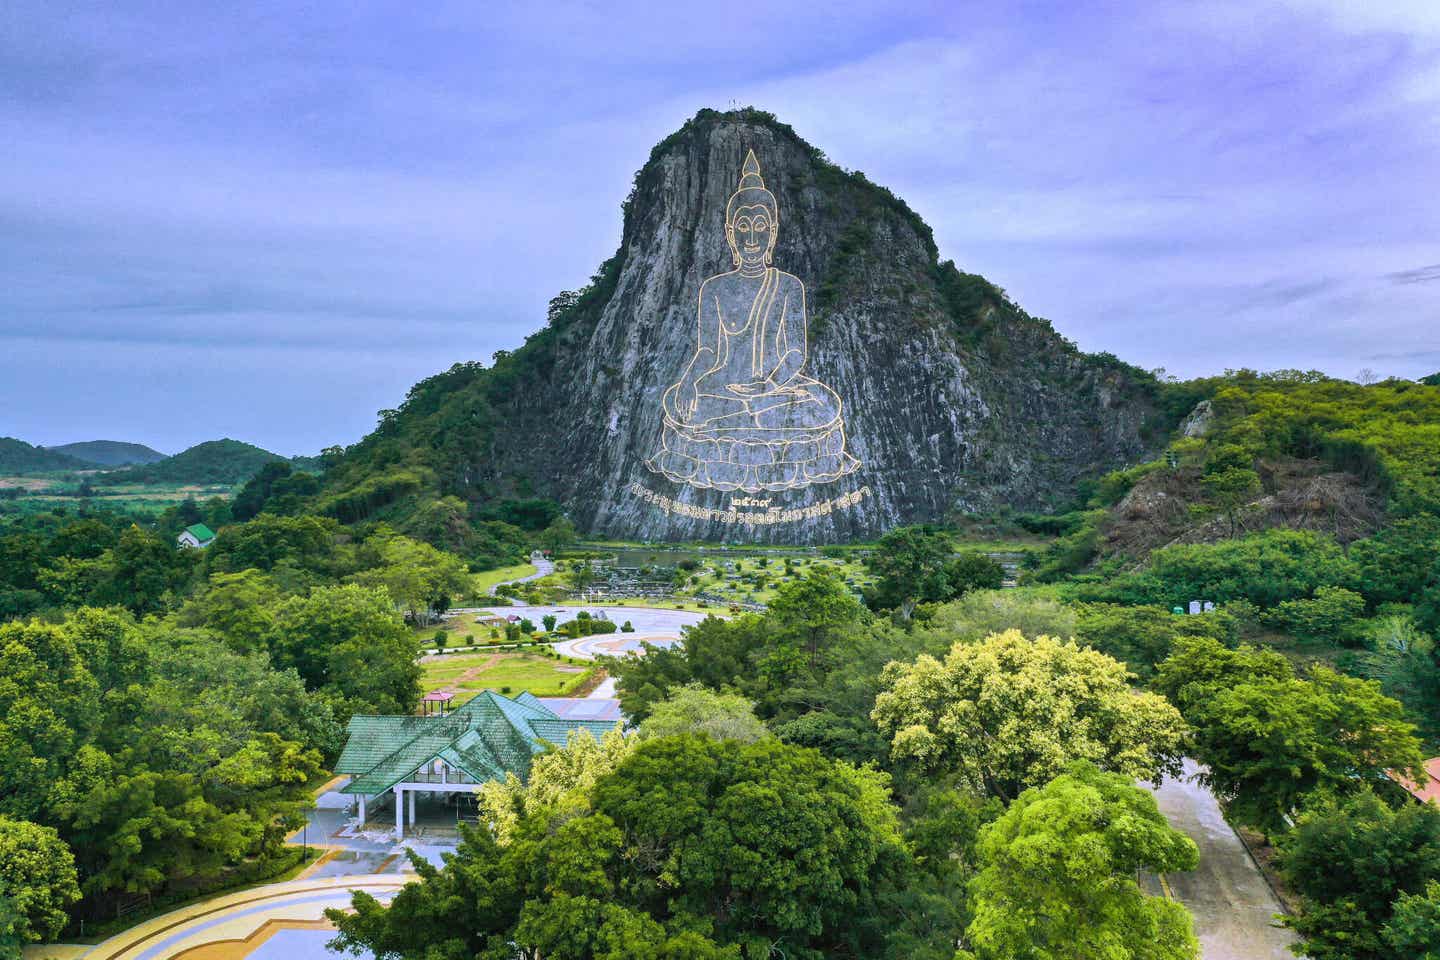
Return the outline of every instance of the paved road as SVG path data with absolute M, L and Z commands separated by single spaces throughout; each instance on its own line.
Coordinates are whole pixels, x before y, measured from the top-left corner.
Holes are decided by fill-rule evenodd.
M 1191 911 L 1203 960 L 1295 960 L 1288 946 L 1296 940 L 1291 932 L 1274 924 L 1274 916 L 1283 910 L 1231 827 L 1224 820 L 1214 796 L 1190 778 L 1199 770 L 1195 762 L 1186 760 L 1183 780 L 1167 780 L 1155 791 L 1159 807 L 1174 827 L 1191 837 L 1199 847 L 1200 859 L 1197 871 L 1165 875 L 1171 894 Z
M 523 583 L 539 579 L 552 573 L 555 567 L 552 561 L 541 558 L 537 558 L 532 561 L 537 568 L 537 572 L 523 577 L 495 584 L 490 587 L 488 593 L 492 596 L 496 594 L 498 588 L 503 585 Z M 516 605 L 525 605 L 520 601 L 516 601 Z

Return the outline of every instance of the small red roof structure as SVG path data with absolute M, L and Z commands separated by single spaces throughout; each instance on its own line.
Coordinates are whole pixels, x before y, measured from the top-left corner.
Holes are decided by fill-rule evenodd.
M 436 713 L 443 716 L 455 695 L 454 691 L 447 689 L 438 689 L 426 693 L 421 699 L 422 710 L 424 715 L 429 716 Z
M 1406 790 L 1418 801 L 1440 804 L 1440 757 L 1435 757 L 1424 762 L 1423 766 L 1427 776 L 1424 784 L 1418 784 L 1396 772 L 1387 770 L 1387 776 Z

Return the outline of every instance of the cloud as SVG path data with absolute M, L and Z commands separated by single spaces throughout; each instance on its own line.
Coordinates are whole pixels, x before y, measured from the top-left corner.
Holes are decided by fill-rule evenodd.
M 1427 283 L 1440 281 L 1440 264 L 1431 264 L 1425 266 L 1386 274 L 1387 279 L 1396 284 L 1410 284 Z
M 195 2 L 182 18 L 146 2 L 54 13 L 52 4 L 15 0 L 0 9 L 0 124 L 12 131 L 0 184 L 0 400 L 26 438 L 62 443 L 76 424 L 118 436 L 166 410 L 183 410 L 156 440 L 171 449 L 226 431 L 289 450 L 353 440 L 413 382 L 453 362 L 513 347 L 541 323 L 549 296 L 582 284 L 619 242 L 619 205 L 651 147 L 701 107 L 749 102 L 774 112 L 836 160 L 895 190 L 933 226 L 943 254 L 988 277 L 1084 347 L 1189 376 L 1234 367 L 1314 366 L 1345 376 L 1384 353 L 1387 374 L 1424 374 L 1439 317 L 1429 285 L 1440 265 L 1440 195 L 1430 188 L 1440 156 L 1440 6 L 1334 0 L 1096 5 L 829 4 L 823 16 L 798 3 L 759 4 L 742 20 L 700 4 L 461 4 L 358 8 L 343 18 L 287 4 Z M 171 375 L 194 366 L 224 373 L 216 380 Z M 66 394 L 84 376 L 86 407 Z M 169 366 L 109 359 L 161 356 Z

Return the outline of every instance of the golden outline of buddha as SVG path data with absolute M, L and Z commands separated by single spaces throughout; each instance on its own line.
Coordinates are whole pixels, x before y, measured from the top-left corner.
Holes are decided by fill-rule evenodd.
M 675 482 L 702 488 L 751 491 L 796 489 L 841 478 L 861 466 L 847 451 L 841 401 L 831 388 L 804 374 L 808 354 L 805 286 L 798 278 L 771 266 L 779 223 L 777 200 L 764 185 L 753 150 L 747 154 L 737 190 L 727 202 L 725 225 L 735 269 L 706 279 L 698 294 L 696 351 L 678 380 L 664 392 L 662 447 L 645 465 Z

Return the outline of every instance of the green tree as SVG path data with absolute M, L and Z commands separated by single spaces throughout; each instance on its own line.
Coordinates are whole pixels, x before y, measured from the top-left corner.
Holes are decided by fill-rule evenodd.
M 397 895 L 388 911 L 364 894 L 356 894 L 353 913 L 329 911 L 339 931 L 338 945 L 389 957 L 444 958 L 535 956 L 572 960 L 600 957 L 715 958 L 768 957 L 778 951 L 795 960 L 840 956 L 875 956 L 883 951 L 891 924 L 880 906 L 902 876 L 908 859 L 885 775 L 826 760 L 817 753 L 767 739 L 749 745 L 688 735 L 644 740 L 597 780 L 579 803 L 528 803 L 504 845 L 486 828 L 464 828 L 462 845 L 441 870 L 413 857 L 420 879 Z
M 393 601 L 405 608 L 412 622 L 423 622 L 422 614 L 431 611 L 442 612 L 448 608 L 450 598 L 468 591 L 472 582 L 465 564 L 457 557 L 441 552 L 429 544 L 399 536 L 388 536 L 373 548 L 367 544 L 367 554 L 372 554 L 375 565 L 354 575 L 351 579 L 366 587 L 384 587 Z
M 186 602 L 176 615 L 177 622 L 185 626 L 204 626 L 220 634 L 235 650 L 243 652 L 265 649 L 267 640 L 274 630 L 274 612 L 282 597 L 282 590 L 272 577 L 257 569 L 249 569 L 236 573 L 213 573 L 199 593 Z
M 872 715 L 882 734 L 891 740 L 893 755 L 928 771 L 953 773 L 975 788 L 1010 802 L 1026 787 L 1043 784 L 1078 760 L 1089 760 L 1130 777 L 1157 780 L 1164 774 L 1178 772 L 1184 726 L 1176 709 L 1154 694 L 1132 692 L 1124 666 L 1099 652 L 1042 636 L 1031 640 L 1012 630 L 972 644 L 956 643 L 942 661 L 924 654 L 913 663 L 887 665 Z
M 1398 956 L 1420 960 L 1440 960 L 1440 884 L 1433 880 L 1428 882 L 1423 893 L 1405 893 L 1400 895 L 1393 905 L 1391 918 L 1381 931 L 1385 942 Z
M 1192 960 L 1199 955 L 1188 911 L 1181 903 L 1143 894 L 1136 880 L 1137 871 L 1168 872 L 1195 869 L 1199 858 L 1194 842 L 1168 825 L 1152 794 L 1134 786 L 1128 776 L 1103 772 L 1082 761 L 1044 786 L 1025 790 L 999 819 L 981 831 L 978 848 L 980 872 L 971 884 L 975 915 L 965 934 L 967 949 L 956 955 L 967 960 L 1092 960 L 1101 956 L 1118 960 Z
M 1192 616 L 1176 616 L 1167 609 L 1153 606 L 1131 606 L 1103 603 L 1077 604 L 1075 637 L 1081 642 L 1123 662 L 1143 681 L 1154 675 L 1156 665 L 1168 656 L 1175 641 L 1183 636 L 1203 636 L 1222 637 L 1230 631 L 1222 620 L 1226 615 L 1222 611 Z
M 568 518 L 561 516 L 552 521 L 538 536 L 539 542 L 543 548 L 553 556 L 557 556 L 565 549 L 577 540 L 578 534 L 574 525 Z
M 1286 630 L 1302 640 L 1329 644 L 1351 646 L 1363 638 L 1360 622 L 1364 615 L 1365 603 L 1361 595 L 1344 587 L 1322 586 L 1317 589 L 1313 598 L 1284 601 L 1266 616 L 1266 622 Z
M 0 813 L 23 819 L 41 819 L 48 791 L 80 746 L 93 736 L 100 723 L 99 687 L 83 662 L 73 638 L 59 626 L 32 622 L 0 625 L 0 785 Z
M 1294 828 L 1280 841 L 1280 868 L 1288 884 L 1305 898 L 1305 909 L 1285 921 L 1301 935 L 1304 955 L 1317 960 L 1381 960 L 1417 954 L 1394 953 L 1385 939 L 1385 926 L 1391 921 L 1396 899 L 1404 894 L 1423 895 L 1428 885 L 1440 879 L 1440 811 L 1427 804 L 1409 804 L 1394 809 L 1367 790 L 1343 799 L 1321 797 L 1297 817 Z
M 390 597 L 384 589 L 368 589 L 352 584 L 316 588 L 304 597 L 291 597 L 275 609 L 275 624 L 269 645 L 278 666 L 295 668 L 311 690 L 331 691 L 344 703 L 345 713 L 340 719 L 347 720 L 350 712 L 378 714 L 407 714 L 414 711 L 420 695 L 419 643 L 396 612 Z
M 1191 727 L 1193 754 L 1208 767 L 1201 778 L 1226 803 L 1235 819 L 1268 830 L 1278 830 L 1306 797 L 1321 791 L 1341 793 L 1384 778 L 1386 770 L 1410 771 L 1418 777 L 1422 754 L 1401 704 L 1383 694 L 1377 682 L 1349 677 L 1316 665 L 1307 679 L 1298 678 L 1284 657 L 1246 647 L 1231 651 L 1212 638 L 1183 638 L 1158 671 L 1155 684 L 1178 707 Z
M 698 684 L 690 684 L 674 690 L 667 699 L 655 704 L 649 715 L 639 728 L 640 736 L 649 738 L 695 733 L 719 739 L 753 742 L 769 735 L 764 723 L 755 716 L 753 703 L 738 694 L 718 693 Z
M 68 922 L 68 909 L 80 896 L 73 855 L 53 829 L 28 822 L 0 816 L 0 900 L 7 901 L 13 916 L 9 933 L 18 942 L 42 942 L 56 939 Z
M 895 528 L 882 536 L 865 560 L 866 565 L 878 581 L 866 600 L 872 608 L 878 610 L 897 609 L 905 619 L 909 617 L 917 602 L 941 602 L 952 598 L 957 594 L 951 578 L 954 543 L 948 533 L 928 531 L 918 526 Z
M 961 596 L 974 590 L 997 590 L 1002 587 L 1004 580 L 1004 569 L 1000 564 L 985 554 L 975 551 L 967 551 L 961 553 L 950 565 L 947 574 L 949 585 L 949 594 L 945 599 L 950 599 Z

